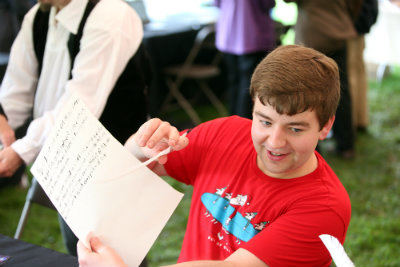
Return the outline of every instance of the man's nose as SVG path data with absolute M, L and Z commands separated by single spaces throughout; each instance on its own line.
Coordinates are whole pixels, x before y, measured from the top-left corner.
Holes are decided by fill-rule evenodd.
M 273 127 L 271 130 L 270 134 L 268 137 L 267 141 L 269 148 L 280 148 L 284 147 L 286 143 L 286 139 L 284 130 L 279 127 Z

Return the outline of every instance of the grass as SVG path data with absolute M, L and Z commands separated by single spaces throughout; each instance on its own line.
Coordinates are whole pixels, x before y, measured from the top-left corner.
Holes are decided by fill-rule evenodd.
M 394 75 L 385 79 L 382 84 L 370 82 L 369 98 L 370 116 L 371 123 L 366 134 L 359 134 L 357 141 L 357 158 L 353 161 L 344 161 L 328 155 L 326 159 L 341 179 L 349 194 L 352 202 L 352 216 L 345 245 L 346 250 L 353 261 L 359 266 L 400 266 L 400 257 L 398 257 L 400 249 L 400 115 L 400 76 L 398 70 Z
M 400 266 L 400 259 L 399 255 L 400 247 L 400 69 L 395 69 L 391 76 L 385 78 L 381 84 L 371 80 L 369 94 L 370 122 L 367 133 L 358 134 L 356 146 L 357 150 L 356 160 L 346 161 L 329 154 L 325 155 L 326 159 L 341 179 L 349 194 L 352 202 L 352 217 L 345 245 L 346 251 L 357 266 Z M 175 263 L 179 253 L 185 229 L 187 214 L 190 204 L 191 188 L 181 184 L 167 177 L 167 181 L 180 191 L 185 193 L 185 197 L 155 243 L 148 255 L 149 266 L 157 266 Z M 65 252 L 58 225 L 56 212 L 40 206 L 34 206 L 22 236 L 23 240 L 59 251 Z M 0 188 L 0 233 L 13 237 L 24 202 L 27 189 L 9 188 Z M 214 110 L 208 107 L 199 107 L 200 116 L 206 120 L 214 117 Z M 178 112 L 181 117 L 171 117 L 171 120 L 187 124 L 187 118 L 182 112 Z M 329 146 L 329 140 L 322 147 Z M 164 114 L 167 119 L 172 114 Z

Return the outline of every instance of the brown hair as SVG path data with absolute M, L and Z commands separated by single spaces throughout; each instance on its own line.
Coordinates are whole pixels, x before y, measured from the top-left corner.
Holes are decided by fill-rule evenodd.
M 274 50 L 261 61 L 255 70 L 251 79 L 250 92 L 253 102 L 257 96 L 263 105 L 268 104 L 274 107 L 279 114 L 294 115 L 309 110 L 315 110 L 321 128 L 325 125 L 330 118 L 335 115 L 340 96 L 340 85 L 338 67 L 334 60 L 311 48 L 295 45 L 279 46 Z

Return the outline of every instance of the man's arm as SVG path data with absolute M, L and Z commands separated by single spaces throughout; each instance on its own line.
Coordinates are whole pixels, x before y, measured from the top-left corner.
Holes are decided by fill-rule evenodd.
M 185 262 L 177 264 L 171 265 L 170 267 L 198 267 L 202 266 L 215 267 L 250 267 L 248 266 L 255 267 L 268 267 L 268 265 L 262 261 L 250 252 L 244 249 L 239 249 L 236 251 L 223 261 L 195 261 Z
M 16 170 L 20 167 L 23 162 L 21 157 L 11 146 L 16 140 L 14 129 L 18 128 L 28 119 L 32 112 L 33 99 L 34 95 L 34 91 L 37 81 L 37 62 L 33 51 L 31 30 L 32 26 L 33 15 L 36 11 L 35 7 L 26 16 L 21 29 L 13 44 L 10 55 L 10 58 L 5 76 L 1 85 L 0 96 L 0 140 L 3 149 L 0 152 L 0 177 L 9 177 L 13 175 Z
M 33 17 L 38 7 L 34 7 L 25 17 L 22 27 L 13 43 L 7 68 L 5 75 L 1 84 L 0 95 L 0 114 L 5 116 L 9 125 L 12 129 L 16 129 L 25 123 L 27 119 L 31 116 L 35 89 L 37 82 L 37 62 L 33 47 L 32 36 L 32 30 Z
M 22 164 L 22 160 L 20 157 L 10 146 L 15 140 L 15 133 L 8 123 L 8 122 L 5 116 L 0 114 L 0 141 L 2 146 L 0 150 L 0 177 L 11 177 L 14 173 Z
M 77 246 L 79 265 L 83 267 L 87 267 L 94 266 L 98 267 L 105 266 L 119 266 L 123 267 L 127 266 L 119 255 L 111 248 L 103 244 L 98 238 L 95 237 L 90 240 L 90 249 L 85 247 L 81 241 L 79 241 Z M 239 249 L 222 261 L 213 260 L 203 261 L 192 261 L 171 265 L 168 267 L 201 267 L 205 266 L 212 267 L 268 267 L 264 262 L 248 251 L 244 249 Z
M 72 71 L 72 79 L 67 82 L 66 87 L 66 91 L 71 91 L 78 95 L 81 100 L 86 104 L 91 112 L 98 118 L 102 115 L 108 99 L 118 79 L 124 70 L 128 62 L 136 52 L 143 39 L 143 27 L 140 18 L 134 10 L 124 3 L 112 3 L 108 1 L 100 1 L 92 12 L 85 25 L 83 35 L 80 41 L 80 50 L 75 59 Z

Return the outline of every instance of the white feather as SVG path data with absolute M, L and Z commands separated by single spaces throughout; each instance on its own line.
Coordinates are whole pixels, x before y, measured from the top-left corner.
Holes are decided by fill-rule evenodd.
M 330 235 L 326 234 L 321 234 L 323 235 L 319 235 L 319 237 L 322 241 L 328 250 L 331 256 L 337 267 L 353 267 L 355 266 L 346 253 L 343 246 L 341 244 L 338 239 Z

